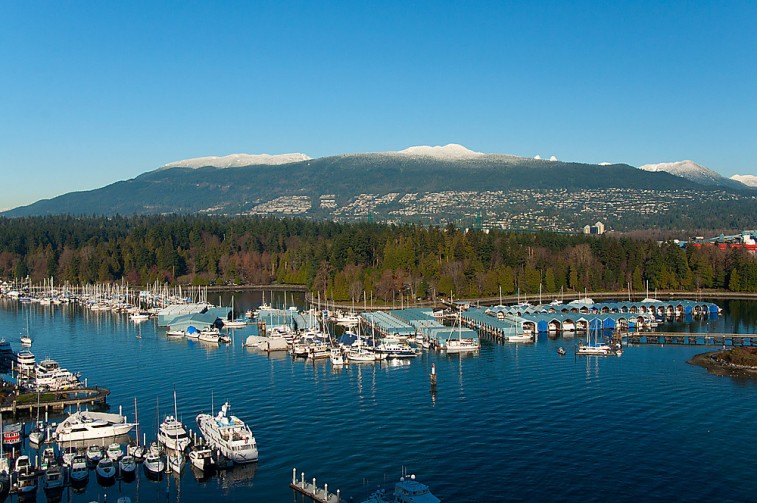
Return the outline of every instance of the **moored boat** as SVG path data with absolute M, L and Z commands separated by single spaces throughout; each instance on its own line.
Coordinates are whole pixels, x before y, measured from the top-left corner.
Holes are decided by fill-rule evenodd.
M 172 415 L 168 415 L 160 425 L 157 437 L 159 442 L 163 444 L 169 449 L 183 451 L 190 445 L 191 441 L 186 430 L 181 422 Z
M 113 460 L 106 457 L 100 460 L 97 465 L 96 469 L 96 473 L 99 483 L 109 483 L 114 481 L 116 473 L 116 466 Z
M 258 461 L 258 450 L 255 439 L 249 427 L 239 418 L 230 414 L 230 406 L 227 401 L 215 417 L 208 414 L 199 414 L 196 419 L 198 425 L 207 443 L 235 463 L 246 463 Z
M 124 415 L 89 411 L 77 411 L 72 414 L 56 427 L 55 437 L 58 442 L 62 442 L 100 439 L 106 437 L 113 437 L 126 434 L 133 429 L 136 423 L 128 423 Z

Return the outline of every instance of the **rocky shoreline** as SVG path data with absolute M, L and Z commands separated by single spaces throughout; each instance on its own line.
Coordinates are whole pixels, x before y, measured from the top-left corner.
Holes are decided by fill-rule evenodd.
M 708 372 L 714 375 L 738 377 L 748 377 L 757 378 L 757 348 L 732 348 L 719 351 L 710 352 L 699 354 L 693 357 L 688 363 L 700 366 L 708 370 Z

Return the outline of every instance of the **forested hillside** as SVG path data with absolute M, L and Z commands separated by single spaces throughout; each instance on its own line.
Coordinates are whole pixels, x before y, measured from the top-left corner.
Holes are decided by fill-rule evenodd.
M 0 219 L 0 277 L 41 279 L 54 276 L 57 284 L 126 281 L 133 285 L 161 282 L 202 284 L 227 283 L 267 285 L 274 283 L 298 284 L 340 300 L 359 299 L 364 290 L 389 301 L 401 294 L 422 298 L 435 294 L 479 297 L 519 291 L 528 294 L 560 292 L 561 288 L 580 291 L 613 290 L 644 290 L 647 280 L 650 289 L 688 289 L 709 288 L 757 292 L 757 259 L 741 249 L 722 251 L 713 247 L 683 249 L 676 244 L 620 237 L 572 235 L 548 233 L 466 232 L 451 227 L 395 226 L 365 223 L 350 224 L 292 219 L 192 216 L 102 217 L 44 217 Z

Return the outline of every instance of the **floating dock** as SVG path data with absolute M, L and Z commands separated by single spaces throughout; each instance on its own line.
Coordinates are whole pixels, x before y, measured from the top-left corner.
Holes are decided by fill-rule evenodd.
M 721 346 L 740 347 L 753 347 L 757 346 L 757 334 L 708 333 L 661 332 L 648 332 L 630 333 L 619 334 L 627 344 L 650 344 L 689 345 Z
M 79 408 L 83 405 L 104 405 L 110 392 L 107 388 L 98 387 L 94 388 L 82 388 L 73 390 L 59 391 L 49 391 L 40 394 L 44 396 L 54 395 L 54 399 L 49 399 L 42 401 L 38 404 L 36 399 L 31 398 L 28 402 L 18 403 L 16 398 L 10 403 L 6 403 L 0 406 L 0 411 L 4 414 L 9 413 L 15 415 L 22 412 L 32 415 L 39 406 L 40 411 L 57 410 L 62 410 L 69 406 Z M 36 393 L 30 393 L 26 396 L 34 395 L 36 398 Z
M 328 484 L 325 484 L 323 488 L 318 488 L 316 482 L 316 478 L 312 478 L 312 482 L 306 482 L 304 472 L 301 473 L 300 481 L 297 481 L 297 472 L 296 468 L 293 468 L 292 475 L 292 482 L 289 484 L 291 489 L 319 503 L 340 503 L 340 493 L 339 489 L 335 494 L 328 491 Z

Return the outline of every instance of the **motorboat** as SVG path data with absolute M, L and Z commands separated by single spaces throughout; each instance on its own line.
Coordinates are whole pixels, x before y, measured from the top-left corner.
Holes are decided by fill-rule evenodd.
M 122 477 L 127 478 L 135 476 L 137 463 L 133 456 L 127 454 L 119 459 L 118 464 L 120 473 Z
M 180 337 L 184 337 L 186 333 L 182 330 L 168 330 L 166 333 L 167 337 L 175 338 Z
M 160 474 L 164 471 L 166 466 L 165 463 L 162 450 L 157 442 L 153 442 L 150 446 L 145 457 L 143 464 L 143 468 L 149 473 L 156 475 Z
M 214 462 L 211 449 L 205 446 L 194 446 L 189 453 L 189 458 L 191 465 L 205 474 L 214 468 Z
M 51 444 L 50 446 L 45 447 L 40 457 L 40 469 L 44 471 L 51 466 L 57 464 L 57 456 L 54 448 Z
M 389 493 L 384 489 L 380 489 L 370 495 L 363 503 L 438 503 L 442 500 L 432 494 L 428 486 L 417 481 L 414 474 L 409 476 L 402 476 L 399 481 L 394 486 L 393 490 Z
M 16 370 L 21 374 L 28 375 L 26 376 L 33 375 L 36 365 L 35 355 L 28 349 L 20 350 L 16 355 Z
M 120 444 L 116 443 L 110 443 L 106 451 L 106 457 L 110 459 L 115 462 L 119 460 L 124 455 L 124 451 L 122 449 Z
M 132 314 L 130 316 L 131 321 L 136 322 L 141 322 L 146 320 L 150 318 L 150 313 L 148 312 L 140 311 Z
M 136 444 L 132 444 L 127 447 L 127 451 L 128 455 L 132 456 L 137 462 L 143 461 L 146 455 L 146 450 L 144 445 Z
M 55 437 L 58 442 L 62 442 L 100 439 L 106 437 L 112 437 L 126 434 L 133 429 L 136 423 L 130 423 L 126 421 L 126 416 L 119 414 L 96 412 L 84 410 L 75 412 L 58 425 L 55 431 Z
M 239 464 L 258 461 L 258 450 L 255 439 L 250 428 L 239 418 L 230 414 L 230 404 L 225 402 L 216 416 L 208 414 L 200 414 L 195 418 L 201 432 L 209 446 L 218 450 L 226 457 Z
M 115 479 L 116 471 L 116 466 L 113 460 L 106 457 L 100 460 L 97 465 L 96 469 L 96 473 L 97 477 L 100 482 L 111 482 Z
M 54 493 L 63 489 L 65 481 L 64 472 L 62 467 L 56 463 L 51 465 L 44 471 L 43 480 L 43 487 L 46 493 Z
M 341 348 L 331 348 L 329 357 L 332 365 L 337 366 L 343 366 L 345 363 L 345 358 Z
M 566 350 L 562 347 L 559 347 L 557 351 L 558 355 L 560 355 L 562 356 L 566 354 Z
M 158 441 L 164 445 L 169 449 L 183 451 L 190 445 L 191 441 L 187 432 L 182 423 L 172 415 L 168 415 L 161 424 L 157 435 Z
M 389 340 L 387 339 L 375 349 L 380 353 L 386 354 L 386 359 L 405 359 L 414 358 L 418 356 L 415 350 L 407 344 L 394 340 Z
M 32 466 L 28 456 L 23 455 L 17 458 L 15 467 L 16 477 L 16 489 L 19 494 L 30 494 L 36 492 L 37 488 L 37 476 L 36 471 L 33 466 Z
M 64 466 L 72 466 L 73 458 L 79 454 L 78 448 L 72 445 L 69 445 L 62 449 L 62 453 L 61 457 Z
M 31 347 L 33 342 L 31 338 L 28 335 L 24 335 L 20 337 L 21 346 L 24 347 Z
M 205 342 L 218 343 L 220 342 L 220 331 L 216 328 L 211 328 L 203 330 L 199 333 L 198 339 Z
M 90 465 L 96 466 L 99 462 L 105 455 L 104 451 L 102 447 L 97 445 L 90 445 L 86 451 L 86 458 Z
M 69 476 L 72 484 L 78 484 L 85 483 L 89 477 L 89 469 L 87 465 L 87 458 L 83 455 L 75 455 L 70 465 Z

